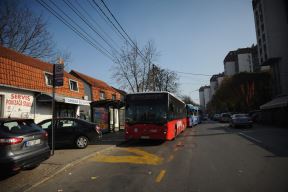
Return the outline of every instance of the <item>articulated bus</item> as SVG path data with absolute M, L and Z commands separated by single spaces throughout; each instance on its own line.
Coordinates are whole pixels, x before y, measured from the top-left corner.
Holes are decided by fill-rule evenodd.
M 187 127 L 192 127 L 200 123 L 199 114 L 199 107 L 195 106 L 191 104 L 187 104 L 186 106 L 187 114 Z
M 172 140 L 179 134 L 185 130 L 186 126 L 186 110 L 185 103 L 170 93 L 168 92 L 149 92 L 145 93 L 141 93 L 129 94 L 126 96 L 125 119 L 125 136 L 126 140 L 133 139 L 141 139 L 164 140 Z

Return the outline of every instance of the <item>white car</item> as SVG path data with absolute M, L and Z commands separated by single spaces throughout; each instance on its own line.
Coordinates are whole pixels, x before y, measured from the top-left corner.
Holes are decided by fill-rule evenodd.
M 251 127 L 253 126 L 253 122 L 251 118 L 247 115 L 249 114 L 235 114 L 231 116 L 231 120 L 230 121 L 229 126 L 234 127 L 246 126 Z

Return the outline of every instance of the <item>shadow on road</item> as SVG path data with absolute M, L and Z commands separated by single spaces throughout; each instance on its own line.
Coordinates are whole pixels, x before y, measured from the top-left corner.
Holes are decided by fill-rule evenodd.
M 212 136 L 230 134 L 236 134 L 258 146 L 268 151 L 274 155 L 270 156 L 266 156 L 270 158 L 275 157 L 288 157 L 288 129 L 278 128 L 259 125 L 254 125 L 254 127 L 252 128 L 232 128 L 228 126 L 206 128 L 211 131 L 224 131 L 220 133 L 218 132 L 214 133 L 204 134 L 199 133 L 191 136 L 199 137 L 200 136 Z
M 132 140 L 130 141 L 122 142 L 116 145 L 118 147 L 135 147 L 150 146 L 157 146 L 162 144 L 166 141 L 162 140 Z

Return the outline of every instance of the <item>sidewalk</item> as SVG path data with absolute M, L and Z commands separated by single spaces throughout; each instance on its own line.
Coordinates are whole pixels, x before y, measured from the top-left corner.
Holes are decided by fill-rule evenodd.
M 56 149 L 54 155 L 44 162 L 38 167 L 32 170 L 25 170 L 11 177 L 0 180 L 0 192 L 7 192 L 14 191 L 19 192 L 25 191 L 29 189 L 35 185 L 39 184 L 45 181 L 61 172 L 66 171 L 71 167 L 76 165 L 91 156 L 95 156 L 97 152 L 110 148 L 114 147 L 118 144 L 124 142 L 124 132 L 122 131 L 120 132 L 110 133 L 104 134 L 102 140 L 94 144 L 89 145 L 86 149 L 76 149 L 72 148 L 62 149 Z

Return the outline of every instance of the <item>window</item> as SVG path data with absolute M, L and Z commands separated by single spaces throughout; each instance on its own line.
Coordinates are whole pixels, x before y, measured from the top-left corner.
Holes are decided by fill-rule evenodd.
M 104 100 L 105 98 L 105 93 L 102 91 L 100 91 L 100 100 Z
M 78 91 L 78 82 L 70 79 L 69 82 L 70 86 L 70 90 L 74 91 Z
M 15 133 L 20 134 L 29 132 L 38 131 L 42 129 L 33 122 L 34 121 L 28 120 L 14 120 L 16 121 L 11 121 L 3 123 L 0 128 L 2 131 L 10 133 Z
M 46 122 L 45 122 L 41 124 L 40 125 L 41 128 L 44 129 L 50 129 L 52 126 L 52 121 L 48 121 Z
M 76 126 L 76 122 L 72 120 L 67 120 L 63 119 L 65 120 L 60 120 L 58 126 L 60 128 L 67 128 L 71 127 Z
M 116 95 L 114 93 L 112 96 L 112 100 L 116 100 Z
M 263 32 L 262 37 L 263 42 L 266 42 L 266 38 L 264 33 Z
M 51 86 L 53 86 L 53 75 L 50 73 L 45 73 L 44 76 L 45 74 L 45 79 L 46 85 Z

